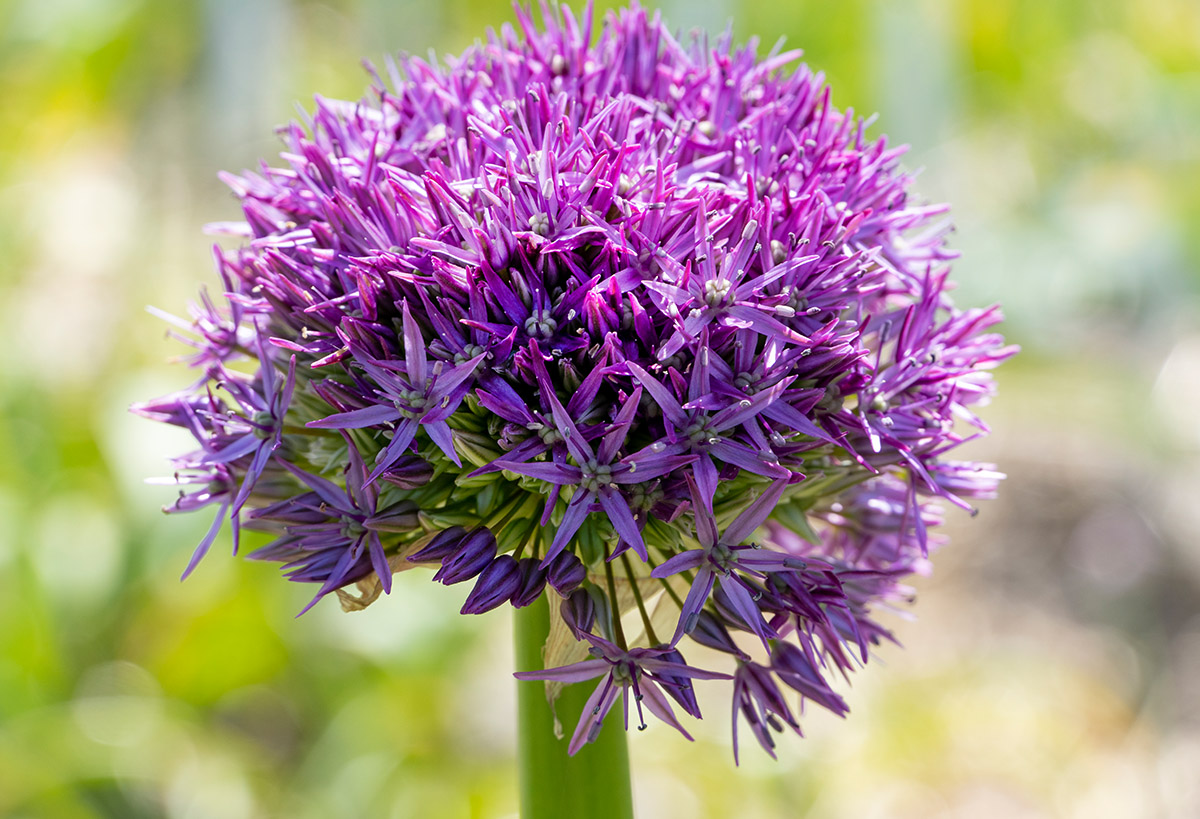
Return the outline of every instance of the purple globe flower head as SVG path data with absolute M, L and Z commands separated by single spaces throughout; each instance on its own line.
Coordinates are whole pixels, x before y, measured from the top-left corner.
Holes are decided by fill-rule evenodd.
M 889 634 L 875 612 L 912 598 L 904 576 L 927 571 L 944 502 L 964 507 L 994 495 L 1001 475 L 990 465 L 949 458 L 959 446 L 988 432 L 976 411 L 992 394 L 991 370 L 1015 352 L 995 331 L 998 308 L 959 310 L 948 296 L 947 208 L 915 200 L 899 147 L 867 135 L 867 122 L 833 106 L 822 77 L 789 53 L 679 37 L 636 3 L 603 19 L 545 8 L 540 28 L 527 12 L 445 65 L 407 57 L 390 62 L 357 104 L 318 98 L 310 118 L 283 131 L 282 165 L 224 178 L 241 201 L 244 222 L 215 226 L 243 243 L 215 253 L 223 294 L 203 297 L 181 328 L 199 378 L 190 389 L 134 407 L 142 416 L 188 429 L 199 448 L 173 461 L 181 496 L 167 511 L 215 507 L 218 515 L 186 571 L 206 555 L 224 520 L 277 536 L 252 556 L 281 563 L 289 579 L 316 585 L 314 601 L 354 583 L 388 593 L 393 571 L 437 563 L 433 580 L 464 585 L 463 614 L 530 605 L 542 596 L 594 658 L 517 676 L 564 682 L 601 679 L 571 741 L 572 753 L 595 736 L 619 693 L 687 735 L 667 700 L 699 718 L 693 680 L 731 678 L 732 708 L 769 753 L 781 728 L 799 729 L 795 693 L 842 716 L 847 708 L 828 680 L 856 669 Z M 686 665 L 679 651 L 689 640 L 724 655 L 728 673 Z

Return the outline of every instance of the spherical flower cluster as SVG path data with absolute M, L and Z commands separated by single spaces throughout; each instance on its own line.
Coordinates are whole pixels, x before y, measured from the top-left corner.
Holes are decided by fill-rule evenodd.
M 223 524 L 272 532 L 276 539 L 250 556 L 282 563 L 287 576 L 359 608 L 390 589 L 393 572 L 425 564 L 443 584 L 470 583 L 464 614 L 548 598 L 569 638 L 556 667 L 517 676 L 563 682 L 600 679 L 570 749 L 592 740 L 619 693 L 686 734 L 670 703 L 699 718 L 692 679 L 732 678 L 732 709 L 770 753 L 776 731 L 799 726 L 785 689 L 841 715 L 847 707 L 827 679 L 855 668 L 888 633 L 873 612 L 910 596 L 901 578 L 925 567 L 939 498 L 961 505 L 992 494 L 999 476 L 990 466 L 946 460 L 955 446 L 986 431 L 971 409 L 991 394 L 990 369 L 1013 352 L 990 330 L 998 310 L 957 310 L 947 296 L 946 207 L 914 203 L 898 149 L 866 136 L 867 123 L 833 107 L 823 79 L 787 53 L 677 38 L 637 5 L 608 17 L 597 34 L 590 18 L 548 13 L 541 29 L 519 8 L 518 21 L 444 66 L 407 58 L 394 63 L 359 104 L 318 99 L 311 120 L 284 130 L 284 165 L 225 179 L 241 201 L 246 221 L 220 228 L 244 238 L 240 248 L 215 252 L 224 295 L 195 305 L 186 335 L 200 379 L 191 389 L 134 408 L 144 415 L 189 429 L 200 447 L 174 462 L 181 495 L 168 511 L 217 507 L 216 520 L 186 570 L 203 558 Z M 723 673 L 687 664 L 684 638 L 730 657 Z

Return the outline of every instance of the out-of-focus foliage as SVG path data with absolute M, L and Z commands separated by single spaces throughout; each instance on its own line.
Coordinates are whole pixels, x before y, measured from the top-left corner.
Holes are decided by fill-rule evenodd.
M 460 618 L 456 593 L 409 572 L 392 595 L 361 614 L 343 615 L 331 599 L 296 621 L 306 592 L 279 581 L 273 568 L 213 554 L 184 585 L 177 578 L 208 521 L 159 515 L 166 490 L 141 483 L 185 444 L 124 411 L 130 401 L 176 387 L 183 373 L 163 361 L 179 351 L 144 304 L 181 312 L 200 282 L 214 283 L 202 223 L 238 216 L 214 175 L 277 153 L 270 131 L 314 93 L 353 99 L 367 83 L 356 61 L 396 50 L 454 52 L 512 13 L 496 2 L 20 0 L 0 6 L 0 311 L 7 354 L 0 405 L 0 817 L 492 817 L 514 813 L 512 658 L 505 615 Z M 976 520 L 962 521 L 914 610 L 920 624 L 895 623 L 907 650 L 880 652 L 886 664 L 846 693 L 856 716 L 845 723 L 813 711 L 804 741 L 786 743 L 779 764 L 750 755 L 735 772 L 720 719 L 706 721 L 694 746 L 655 730 L 632 739 L 641 814 L 666 817 L 1190 817 L 1200 814 L 1200 505 L 1199 401 L 1200 167 L 1200 6 L 1190 0 L 933 0 L 690 4 L 676 0 L 663 10 L 674 26 L 719 28 L 732 17 L 736 37 L 786 38 L 832 79 L 837 104 L 882 115 L 876 130 L 913 145 L 923 195 L 955 204 L 961 304 L 1003 301 L 1010 319 L 1006 332 L 1027 351 L 1000 371 L 1000 397 L 985 415 L 998 432 L 974 457 L 995 459 L 1012 477 Z M 702 691 L 702 705 L 714 716 L 729 705 Z

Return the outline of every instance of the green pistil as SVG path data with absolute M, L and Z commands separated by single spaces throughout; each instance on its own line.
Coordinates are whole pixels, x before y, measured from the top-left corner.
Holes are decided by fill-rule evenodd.
M 258 438 L 264 440 L 268 439 L 274 436 L 276 432 L 276 422 L 271 412 L 267 411 L 256 411 L 251 419 L 253 425 L 253 434 Z
M 367 531 L 361 520 L 352 518 L 344 521 L 341 532 L 344 536 L 351 540 L 356 540 Z
M 484 348 L 478 345 L 470 344 L 465 347 L 463 352 L 455 354 L 453 358 L 455 365 L 462 364 L 476 357 L 484 352 Z
M 557 429 L 551 426 L 535 422 L 527 425 L 527 428 L 535 432 L 546 446 L 551 446 L 563 440 L 562 436 Z
M 597 492 L 601 486 L 607 486 L 612 484 L 612 466 L 598 464 L 595 459 L 590 459 L 581 467 L 582 477 L 580 485 L 586 491 Z
M 612 673 L 612 679 L 615 686 L 622 686 L 633 683 L 635 675 L 629 665 L 625 662 L 620 662 L 614 666 Z
M 709 430 L 706 421 L 698 421 L 685 429 L 684 433 L 692 444 L 699 444 L 703 442 L 714 444 L 719 441 L 719 436 L 715 433 Z
M 431 404 L 425 392 L 417 390 L 403 390 L 393 405 L 406 418 L 414 419 L 423 416 L 429 408 Z
M 557 321 L 551 315 L 548 309 L 535 310 L 525 322 L 524 327 L 526 334 L 547 339 L 551 338 L 558 329 Z

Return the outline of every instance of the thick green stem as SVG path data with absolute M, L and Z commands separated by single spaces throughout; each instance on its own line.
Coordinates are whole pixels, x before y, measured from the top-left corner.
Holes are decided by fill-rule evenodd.
M 565 686 L 555 706 L 566 735 L 562 740 L 555 737 L 553 715 L 546 698 L 544 681 L 518 681 L 518 755 L 521 819 L 632 819 L 633 811 L 626 735 L 620 724 L 620 708 L 614 708 L 595 742 L 584 746 L 573 758 L 566 754 L 569 740 L 595 683 L 578 683 Z M 543 669 L 542 650 L 549 631 L 549 608 L 544 595 L 530 606 L 516 611 L 514 621 L 515 658 L 519 671 Z

